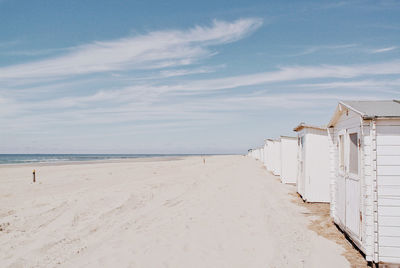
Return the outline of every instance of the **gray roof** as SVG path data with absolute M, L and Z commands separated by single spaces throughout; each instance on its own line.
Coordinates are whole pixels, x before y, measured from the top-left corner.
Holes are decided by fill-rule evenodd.
M 400 100 L 382 100 L 380 101 L 341 101 L 340 103 L 352 110 L 360 114 L 364 118 L 387 117 L 400 117 Z

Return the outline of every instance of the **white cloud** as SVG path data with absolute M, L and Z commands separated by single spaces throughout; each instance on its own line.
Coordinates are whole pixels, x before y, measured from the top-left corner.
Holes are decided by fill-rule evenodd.
M 224 90 L 229 90 L 241 87 L 250 87 L 311 79 L 315 80 L 328 78 L 333 79 L 343 79 L 340 81 L 325 83 L 316 82 L 293 86 L 295 88 L 303 87 L 317 90 L 331 88 L 368 88 L 382 86 L 394 86 L 398 84 L 397 80 L 387 80 L 386 82 L 367 79 L 362 82 L 358 81 L 348 81 L 348 79 L 369 76 L 392 75 L 400 74 L 400 61 L 391 61 L 389 62 L 347 66 L 337 65 L 303 66 L 283 67 L 276 71 L 266 72 L 213 79 L 191 80 L 173 84 L 162 84 L 158 85 L 153 81 L 147 81 L 143 83 L 112 90 L 99 90 L 94 94 L 82 96 L 77 96 L 61 97 L 54 99 L 49 99 L 28 105 L 40 109 L 85 107 L 102 103 L 135 103 L 136 105 L 149 104 L 153 103 L 168 96 L 180 96 L 196 94 L 202 94 Z M 50 86 L 44 90 L 49 90 Z
M 192 69 L 181 69 L 167 70 L 163 70 L 160 72 L 160 76 L 156 78 L 163 78 L 179 76 L 183 76 L 195 74 L 202 74 L 214 72 L 218 69 L 223 67 L 223 65 L 218 65 L 220 66 L 210 66 Z
M 372 51 L 369 52 L 374 54 L 377 53 L 382 53 L 390 51 L 397 49 L 397 47 L 395 46 L 391 46 L 393 47 L 389 47 L 377 49 L 370 50 Z
M 132 69 L 147 69 L 186 65 L 213 54 L 207 47 L 210 46 L 237 41 L 261 26 L 262 20 L 251 18 L 237 20 L 233 22 L 214 21 L 212 25 L 208 27 L 197 26 L 192 29 L 185 31 L 172 30 L 151 32 L 147 34 L 113 41 L 98 42 L 73 48 L 70 53 L 64 55 L 43 60 L 0 68 L 0 80 L 11 79 L 41 78 L 60 77 Z
M 392 80 L 385 79 L 381 80 L 377 79 L 365 79 L 367 80 L 344 81 L 339 81 L 320 83 L 313 83 L 299 84 L 295 86 L 303 88 L 313 90 L 334 89 L 343 89 L 352 90 L 375 91 L 379 90 L 381 92 L 394 93 L 398 94 L 400 91 L 399 87 L 400 85 L 400 79 L 390 79 Z
M 37 56 L 53 54 L 53 53 L 71 50 L 73 48 L 48 48 L 50 49 L 34 50 L 8 50 L 0 52 L 1 55 L 12 56 Z M 1 48 L 1 43 L 0 46 Z
M 351 78 L 369 75 L 379 75 L 400 74 L 400 61 L 393 61 L 389 62 L 347 66 L 339 65 L 302 66 L 288 67 L 282 67 L 279 71 L 257 73 L 253 74 L 228 77 L 215 79 L 191 81 L 185 84 L 162 87 L 165 89 L 163 90 L 176 91 L 204 91 L 226 89 L 264 84 L 307 79 L 332 78 Z
M 335 65 L 283 67 L 276 71 L 215 79 L 191 80 L 182 83 L 166 85 L 153 85 L 151 81 L 140 85 L 134 85 L 115 90 L 100 90 L 93 94 L 84 96 L 66 96 L 30 102 L 24 100 L 17 102 L 10 99 L 2 104 L 6 108 L 11 106 L 16 118 L 25 118 L 25 120 L 35 122 L 32 118 L 40 118 L 43 123 L 50 122 L 57 124 L 59 122 L 67 123 L 68 121 L 81 124 L 89 124 L 119 122 L 141 120 L 157 120 L 166 119 L 170 120 L 187 119 L 203 120 L 210 118 L 210 114 L 231 111 L 247 111 L 271 107 L 290 108 L 306 107 L 311 109 L 316 107 L 316 102 L 311 100 L 331 101 L 342 97 L 360 99 L 359 95 L 347 89 L 352 88 L 369 88 L 380 85 L 395 86 L 399 84 L 398 79 L 389 79 L 380 81 L 370 79 L 358 81 L 352 81 L 347 79 L 369 75 L 376 76 L 390 74 L 400 74 L 400 61 L 393 61 L 389 62 L 347 66 Z M 268 90 L 278 83 L 290 81 L 299 81 L 306 79 L 317 79 L 314 83 L 291 86 L 283 83 L 283 87 L 290 92 L 281 93 L 277 90 Z M 307 92 L 310 88 L 317 90 L 326 89 L 346 89 L 340 93 L 322 92 Z M 234 91 L 228 94 L 215 94 L 221 90 L 230 90 L 238 87 L 250 87 L 250 89 Z M 368 94 L 363 94 L 363 98 L 373 98 L 383 93 L 370 90 Z M 203 98 L 191 98 L 188 94 L 214 94 Z M 327 78 L 339 79 L 339 81 L 322 83 L 317 80 Z M 266 90 L 257 91 L 253 90 L 255 85 Z
M 319 51 L 330 50 L 338 50 L 342 52 L 346 50 L 347 51 L 351 51 L 348 49 L 350 49 L 354 48 L 358 46 L 357 44 L 341 44 L 337 45 L 328 45 L 312 46 L 308 47 L 301 52 L 299 53 L 286 55 L 290 57 L 298 56 L 302 56 L 312 54 Z

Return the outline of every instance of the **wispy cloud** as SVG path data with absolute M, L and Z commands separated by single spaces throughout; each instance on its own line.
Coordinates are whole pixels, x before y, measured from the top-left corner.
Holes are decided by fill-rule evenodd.
M 82 109 L 90 107 L 105 106 L 99 104 L 115 105 L 119 106 L 125 103 L 140 109 L 156 104 L 161 105 L 159 104 L 171 97 L 194 95 L 206 95 L 211 93 L 229 90 L 232 95 L 243 93 L 234 93 L 233 89 L 240 88 L 247 88 L 257 86 L 264 86 L 293 81 L 299 81 L 312 79 L 316 82 L 302 85 L 306 92 L 311 88 L 320 90 L 336 88 L 338 89 L 359 88 L 364 89 L 382 86 L 398 86 L 399 80 L 390 80 L 378 82 L 377 80 L 347 81 L 348 79 L 369 76 L 380 76 L 400 74 L 400 61 L 391 61 L 389 62 L 348 66 L 336 65 L 303 66 L 283 67 L 276 71 L 266 72 L 237 76 L 231 76 L 214 79 L 189 80 L 184 82 L 158 85 L 151 81 L 118 89 L 110 90 L 98 90 L 95 94 L 83 96 L 60 97 L 52 99 L 47 99 L 33 103 L 26 103 L 21 106 L 22 110 L 30 109 L 39 110 L 75 108 Z M 341 79 L 341 81 L 322 83 L 318 82 L 319 79 L 328 79 Z M 295 86 L 286 85 L 286 87 L 299 89 L 299 85 Z M 270 98 L 273 93 L 267 92 L 263 92 Z M 280 101 L 274 104 L 280 106 Z M 171 105 L 175 105 L 172 101 Z
M 378 53 L 382 53 L 391 51 L 397 49 L 397 47 L 395 46 L 390 46 L 392 47 L 388 47 L 376 49 L 370 50 L 370 53 L 374 53 L 372 54 Z
M 202 58 L 211 56 L 214 52 L 209 50 L 210 46 L 218 45 L 236 41 L 244 37 L 262 25 L 262 20 L 251 18 L 238 20 L 231 23 L 222 21 L 214 21 L 212 25 L 207 27 L 198 26 L 186 31 L 173 30 L 153 32 L 143 35 L 111 41 L 97 42 L 77 47 L 67 54 L 43 60 L 0 68 L 0 81 L 8 79 L 61 77 L 133 69 L 153 69 L 190 64 Z
M 341 53 L 361 53 L 374 54 L 387 52 L 392 51 L 398 49 L 398 47 L 397 46 L 393 46 L 381 48 L 377 48 L 373 49 L 360 45 L 360 44 L 351 43 L 349 44 L 330 45 L 326 45 L 310 46 L 305 48 L 301 51 L 297 53 L 289 54 L 288 54 L 284 56 L 291 57 L 304 56 L 320 52 L 320 53 L 324 52 L 324 53 L 328 52 Z
M 48 48 L 50 49 L 32 50 L 9 50 L 0 52 L 1 55 L 6 56 L 40 56 L 47 55 L 55 53 L 60 52 L 71 50 L 74 48 Z M 0 45 L 1 47 L 1 43 Z
M 303 56 L 319 52 L 327 51 L 331 51 L 346 52 L 358 46 L 358 44 L 351 43 L 349 44 L 342 44 L 324 45 L 310 46 L 303 49 L 305 50 L 302 51 L 297 53 L 285 55 L 291 57 L 299 56 Z
M 273 83 L 306 79 L 337 78 L 351 78 L 369 75 L 379 75 L 400 74 L 400 61 L 391 61 L 389 62 L 359 65 L 351 65 L 347 66 L 341 65 L 330 65 L 308 66 L 282 67 L 277 71 L 257 73 L 253 74 L 236 76 L 215 79 L 192 81 L 189 83 L 169 87 L 170 90 L 180 90 L 189 91 L 193 90 L 202 91 L 226 89 L 257 85 L 269 83 Z
M 295 86 L 302 88 L 306 90 L 318 91 L 335 89 L 336 90 L 343 90 L 360 91 L 367 92 L 365 91 L 386 93 L 399 94 L 400 92 L 400 79 L 363 79 L 365 80 L 345 81 L 337 81 L 321 83 L 315 82 L 317 83 L 300 83 Z
M 210 66 L 192 69 L 180 69 L 168 70 L 164 70 L 160 71 L 160 78 L 174 77 L 177 76 L 183 76 L 195 74 L 202 74 L 214 72 L 218 69 L 219 69 L 225 66 L 222 65 L 218 65 L 220 66 Z

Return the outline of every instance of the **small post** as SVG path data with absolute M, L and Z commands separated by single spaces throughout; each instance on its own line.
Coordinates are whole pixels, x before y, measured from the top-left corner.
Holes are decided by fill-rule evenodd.
M 205 164 L 205 157 L 203 157 L 203 164 Z
M 36 181 L 36 173 L 34 168 L 33 173 L 33 183 L 37 182 Z

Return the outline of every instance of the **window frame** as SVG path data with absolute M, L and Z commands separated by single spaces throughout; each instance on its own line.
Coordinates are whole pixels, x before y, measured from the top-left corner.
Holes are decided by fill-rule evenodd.
M 349 152 L 348 153 L 348 169 L 347 173 L 349 178 L 354 179 L 359 179 L 361 166 L 361 140 L 360 131 L 358 130 L 354 131 L 352 131 L 347 134 L 349 143 L 348 148 Z M 351 147 L 350 149 L 351 143 L 350 135 L 352 134 L 357 134 L 357 138 L 356 142 L 357 142 L 356 146 L 357 156 L 357 173 L 351 172 L 350 169 L 350 153 Z

